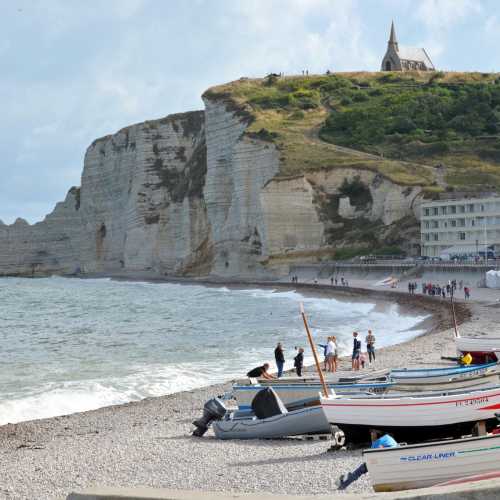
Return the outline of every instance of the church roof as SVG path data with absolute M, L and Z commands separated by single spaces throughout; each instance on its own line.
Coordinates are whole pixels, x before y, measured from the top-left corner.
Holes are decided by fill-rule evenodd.
M 435 69 L 433 64 L 426 52 L 425 49 L 421 48 L 404 46 L 399 46 L 397 51 L 398 55 L 401 60 L 415 61 L 424 63 L 428 69 Z

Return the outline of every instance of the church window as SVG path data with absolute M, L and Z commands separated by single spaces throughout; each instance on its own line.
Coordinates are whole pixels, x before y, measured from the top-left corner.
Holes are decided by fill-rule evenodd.
M 385 66 L 385 70 L 387 71 L 391 71 L 392 67 L 391 69 L 391 63 L 390 61 L 386 61 Z

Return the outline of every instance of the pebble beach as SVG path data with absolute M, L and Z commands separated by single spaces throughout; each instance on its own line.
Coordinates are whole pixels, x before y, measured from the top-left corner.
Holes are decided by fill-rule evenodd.
M 192 421 L 201 415 L 203 405 L 207 399 L 227 392 L 232 384 L 227 383 L 77 414 L 0 426 L 0 499 L 17 499 L 63 500 L 71 491 L 93 486 L 140 486 L 234 492 L 260 492 L 298 494 L 328 494 L 336 489 L 335 482 L 339 475 L 356 467 L 361 462 L 361 449 L 349 449 L 328 453 L 329 444 L 323 441 L 304 441 L 297 439 L 254 441 L 217 441 L 210 430 L 204 438 L 191 437 Z M 362 295 L 377 299 L 377 303 L 398 303 L 401 307 L 425 312 L 429 317 L 423 326 L 426 333 L 410 341 L 379 350 L 373 369 L 407 366 L 435 366 L 444 363 L 440 356 L 454 356 L 455 352 L 449 302 L 387 291 L 359 290 L 341 290 L 330 287 L 302 285 L 301 292 L 321 295 L 325 294 L 354 300 Z M 495 331 L 500 305 L 495 300 L 456 304 L 456 311 L 461 334 L 487 335 Z M 349 493 L 372 491 L 367 474 L 348 489 Z M 340 369 L 347 369 L 351 362 L 342 359 Z

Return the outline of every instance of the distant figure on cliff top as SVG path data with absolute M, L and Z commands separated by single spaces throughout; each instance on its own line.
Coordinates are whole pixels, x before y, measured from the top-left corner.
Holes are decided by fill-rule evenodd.
M 435 68 L 427 53 L 424 48 L 411 47 L 403 46 L 399 46 L 396 36 L 394 23 L 392 21 L 390 35 L 386 52 L 382 60 L 381 67 L 381 71 L 435 71 Z
M 270 374 L 268 372 L 270 366 L 267 362 L 263 364 L 265 365 L 259 366 L 251 370 L 247 373 L 247 377 L 252 378 L 256 378 L 272 379 L 276 378 L 274 377 Z

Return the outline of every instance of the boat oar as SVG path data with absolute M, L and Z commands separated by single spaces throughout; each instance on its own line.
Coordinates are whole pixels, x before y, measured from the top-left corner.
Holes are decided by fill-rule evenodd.
M 329 392 L 323 374 L 318 357 L 315 344 L 314 344 L 312 336 L 310 332 L 308 324 L 303 305 L 303 303 L 300 303 L 300 311 L 304 324 L 310 346 L 312 351 L 316 366 L 317 371 L 322 385 L 324 396 L 327 397 L 329 396 Z

